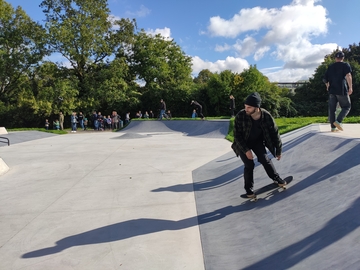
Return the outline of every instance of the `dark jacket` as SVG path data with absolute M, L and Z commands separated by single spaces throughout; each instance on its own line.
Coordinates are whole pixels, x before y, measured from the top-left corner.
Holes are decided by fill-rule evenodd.
M 273 118 L 269 112 L 264 109 L 260 108 L 261 112 L 261 120 L 260 125 L 262 129 L 264 138 L 264 143 L 274 157 L 281 155 L 282 151 L 282 143 L 279 132 L 278 133 L 278 128 Z M 251 131 L 252 123 L 251 116 L 246 115 L 244 108 L 236 115 L 234 125 L 234 143 L 232 144 L 232 148 L 238 157 L 241 152 L 245 153 L 250 150 L 246 143 L 249 137 Z
M 160 110 L 166 110 L 166 104 L 164 101 L 160 103 Z
M 340 95 L 347 95 L 348 93 L 348 88 L 347 83 L 345 78 L 347 74 L 352 72 L 352 70 L 349 64 L 345 62 L 335 62 L 329 66 L 323 78 L 323 82 L 325 83 L 329 82 L 329 94 Z

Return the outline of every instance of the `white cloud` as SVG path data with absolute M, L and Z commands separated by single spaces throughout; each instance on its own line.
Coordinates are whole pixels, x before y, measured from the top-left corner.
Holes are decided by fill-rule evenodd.
M 272 72 L 269 70 L 260 70 L 270 81 L 275 82 L 295 82 L 301 80 L 307 80 L 313 75 L 314 71 L 314 69 L 309 69 L 295 68 L 293 69 L 281 69 L 277 71 Z
M 226 20 L 221 18 L 217 16 L 210 18 L 210 23 L 208 29 L 210 35 L 214 36 L 218 36 L 234 38 L 240 34 L 249 31 L 254 30 L 258 30 L 262 28 L 267 25 L 267 21 L 270 21 L 271 10 L 264 9 L 259 7 L 256 7 L 251 9 L 244 9 L 240 10 L 239 14 L 234 15 L 230 20 Z
M 269 46 L 265 46 L 261 48 L 260 48 L 255 52 L 254 56 L 254 60 L 257 61 L 261 59 L 262 57 L 263 59 L 264 54 L 271 49 L 270 48 Z
M 127 10 L 126 15 L 132 17 L 130 16 L 139 17 L 145 17 L 152 12 L 151 11 L 151 10 L 146 7 L 143 5 L 141 5 L 139 10 L 138 10 L 134 12 L 128 11 Z
M 257 44 L 256 40 L 252 37 L 248 36 L 243 40 L 237 40 L 235 44 L 234 43 L 234 48 L 238 54 L 242 57 L 246 57 L 254 53 L 255 49 L 256 51 Z
M 215 51 L 219 52 L 223 52 L 231 49 L 231 46 L 225 43 L 224 45 L 216 45 L 215 50 Z
M 228 57 L 224 60 L 219 60 L 215 62 L 205 61 L 200 58 L 201 57 L 196 56 L 192 58 L 192 66 L 193 72 L 194 74 L 198 74 L 201 70 L 206 69 L 210 70 L 212 72 L 220 72 L 226 70 L 230 70 L 234 72 L 241 73 L 244 69 L 249 68 L 249 64 L 245 59 L 230 57 Z
M 171 32 L 170 28 L 168 28 L 166 27 L 162 29 L 158 29 L 158 28 L 154 30 L 153 29 L 149 29 L 145 32 L 153 36 L 158 35 L 156 34 L 160 34 L 163 37 L 167 39 L 171 39 Z
M 331 21 L 327 16 L 327 11 L 323 6 L 316 4 L 319 0 L 293 0 L 289 5 L 285 5 L 280 8 L 265 8 L 257 7 L 246 9 L 242 9 L 230 19 L 219 18 L 219 16 L 211 17 L 208 26 L 208 34 L 212 36 L 237 39 L 233 45 L 227 45 L 226 48 L 234 50 L 235 54 L 244 57 L 252 56 L 254 61 L 258 61 L 267 56 L 284 63 L 283 70 L 267 73 L 270 80 L 276 80 L 286 78 L 292 80 L 301 79 L 311 76 L 317 66 L 322 62 L 325 55 L 330 53 L 337 48 L 337 44 L 332 43 L 326 44 L 312 44 L 311 40 L 315 37 L 327 34 L 328 29 L 328 25 Z M 242 38 L 238 38 L 243 34 L 247 35 Z M 216 52 L 221 47 L 217 47 Z

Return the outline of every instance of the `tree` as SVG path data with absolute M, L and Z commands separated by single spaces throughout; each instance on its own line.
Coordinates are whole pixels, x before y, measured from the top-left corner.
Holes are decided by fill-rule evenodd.
M 11 5 L 2 0 L 0 0 L 0 100 L 7 103 L 16 102 L 18 92 L 22 82 L 21 78 L 32 68 L 38 64 L 47 53 L 44 46 L 44 30 L 39 24 L 32 21 L 24 11 L 18 6 L 15 11 Z
M 127 61 L 130 66 L 131 74 L 136 77 L 141 85 L 140 89 L 142 96 L 143 110 L 148 110 L 151 108 L 158 108 L 158 104 L 161 98 L 165 100 L 168 107 L 173 111 L 174 115 L 180 115 L 184 113 L 184 104 L 189 103 L 189 94 L 192 86 L 191 69 L 191 58 L 187 56 L 173 40 L 169 40 L 159 35 L 153 36 L 146 33 L 142 30 L 135 36 L 133 45 L 127 56 Z
M 209 99 L 210 103 L 208 107 L 212 109 L 207 111 L 211 115 L 229 115 L 229 97 L 232 89 L 231 86 L 234 76 L 232 72 L 228 70 L 224 70 L 219 74 L 213 74 L 210 78 L 207 84 L 207 92 Z
M 79 98 L 86 99 L 91 103 L 94 97 L 90 94 L 93 87 L 92 72 L 104 63 L 110 61 L 110 57 L 122 46 L 122 41 L 127 40 L 132 36 L 135 26 L 135 21 L 125 20 L 119 20 L 111 21 L 110 14 L 106 0 L 45 0 L 40 4 L 46 17 L 47 42 L 52 53 L 59 53 L 68 60 L 70 67 L 69 72 L 71 72 L 78 78 L 79 94 Z

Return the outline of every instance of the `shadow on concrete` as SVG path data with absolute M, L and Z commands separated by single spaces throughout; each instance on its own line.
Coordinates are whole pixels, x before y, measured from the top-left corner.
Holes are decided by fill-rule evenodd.
M 272 255 L 242 269 L 288 269 L 296 265 L 303 260 L 330 246 L 358 228 L 360 227 L 360 217 L 359 213 L 360 205 L 360 198 L 357 198 L 349 208 L 327 222 L 323 228 L 301 240 L 293 244 L 278 251 Z M 334 269 L 340 269 L 339 267 Z
M 61 252 L 66 249 L 76 246 L 88 245 L 118 241 L 138 236 L 170 230 L 180 230 L 221 219 L 236 212 L 249 210 L 250 205 L 240 205 L 238 206 L 228 206 L 212 212 L 192 217 L 177 221 L 145 218 L 130 220 L 106 226 L 71 236 L 62 239 L 56 242 L 55 246 L 29 252 L 22 255 L 22 258 L 29 258 L 40 257 Z
M 69 248 L 76 246 L 88 245 L 118 241 L 138 236 L 169 230 L 179 230 L 215 221 L 223 218 L 237 212 L 250 210 L 256 204 L 244 204 L 246 205 L 228 206 L 209 213 L 177 221 L 154 219 L 139 219 L 122 222 L 106 226 L 82 233 L 64 238 L 56 242 L 55 246 L 33 251 L 22 255 L 22 258 L 29 258 L 40 257 L 57 253 Z M 336 242 L 360 226 L 360 215 L 357 214 L 360 207 L 360 198 L 358 198 L 350 208 L 333 218 L 319 231 L 290 246 L 278 251 L 272 255 L 244 269 L 276 269 L 287 269 L 300 261 L 324 248 Z

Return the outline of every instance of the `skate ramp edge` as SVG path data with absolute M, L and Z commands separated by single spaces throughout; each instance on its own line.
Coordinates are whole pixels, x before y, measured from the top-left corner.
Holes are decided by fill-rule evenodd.
M 5 162 L 4 162 L 2 158 L 0 158 L 0 176 L 6 173 L 9 169 L 9 168 Z
M 206 138 L 225 138 L 228 132 L 229 124 L 229 120 L 228 119 L 224 120 L 218 120 L 196 121 L 186 120 L 154 121 L 155 120 L 147 121 L 133 121 L 126 127 L 119 132 L 124 133 L 181 133 L 185 136 L 194 136 Z
M 0 127 L 0 135 L 4 135 L 8 134 L 8 133 L 5 127 Z

